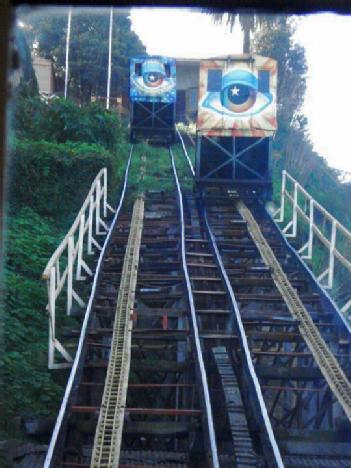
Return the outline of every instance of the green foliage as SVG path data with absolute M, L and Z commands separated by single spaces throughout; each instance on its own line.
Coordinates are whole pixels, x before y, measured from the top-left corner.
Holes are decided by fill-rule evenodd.
M 149 190 L 167 190 L 173 187 L 171 176 L 171 172 L 169 154 L 168 150 L 164 148 L 152 146 L 145 143 L 142 143 L 135 146 L 135 150 L 133 156 L 133 160 L 130 172 L 129 185 L 129 196 L 133 199 L 138 194 L 144 193 Z
M 47 370 L 47 317 L 45 311 L 45 307 L 47 299 L 45 287 L 40 277 L 48 258 L 48 253 L 53 251 L 64 234 L 58 231 L 51 220 L 40 216 L 29 208 L 23 208 L 15 215 L 9 217 L 8 225 L 7 252 L 7 263 L 4 276 L 5 280 L 5 293 L 3 297 L 4 343 L 6 352 L 1 356 L 0 361 L 3 383 L 3 390 L 0 401 L 2 418 L 1 430 L 7 429 L 6 420 L 16 415 L 37 414 L 54 414 L 57 410 L 58 401 L 62 391 L 61 387 L 54 382 Z
M 127 196 L 128 198 L 128 203 L 132 204 L 136 196 L 154 190 L 175 191 L 175 187 L 170 157 L 169 150 L 163 147 L 153 146 L 146 143 L 141 143 L 135 146 L 130 171 Z M 182 189 L 190 191 L 193 189 L 193 181 L 187 160 L 184 155 L 181 145 L 173 145 L 172 149 L 174 157 L 179 180 L 181 181 Z M 194 148 L 189 148 L 189 155 L 194 163 Z
M 13 121 L 14 135 L 12 139 L 8 180 L 9 185 L 6 252 L 7 256 L 4 274 L 4 290 L 2 297 L 3 336 L 4 350 L 0 357 L 3 387 L 0 397 L 0 409 L 1 415 L 0 432 L 3 437 L 24 436 L 13 432 L 10 421 L 16 416 L 56 414 L 63 390 L 47 369 L 48 333 L 48 319 L 45 310 L 47 302 L 47 291 L 41 275 L 48 260 L 64 236 L 82 204 L 98 171 L 103 167 L 107 167 L 111 195 L 115 197 L 124 169 L 130 145 L 125 142 L 125 131 L 116 115 L 94 104 L 81 108 L 72 102 L 58 99 L 48 104 L 44 103 L 23 84 L 17 93 Z M 57 327 L 68 325 L 67 317 L 57 317 Z M 112 205 L 116 202 L 109 197 Z
M 273 171 L 274 201 L 279 204 L 280 200 L 281 172 L 284 168 L 323 206 L 347 227 L 351 229 L 351 207 L 344 202 L 350 197 L 349 187 L 339 182 L 337 171 L 330 168 L 325 160 L 313 150 L 313 146 L 308 133 L 308 122 L 306 117 L 301 114 L 301 108 L 303 103 L 306 86 L 306 74 L 307 66 L 303 47 L 295 43 L 293 37 L 297 24 L 295 20 L 282 15 L 275 18 L 275 23 L 262 21 L 261 28 L 255 35 L 254 46 L 255 52 L 275 58 L 278 62 L 278 131 L 274 141 L 273 162 Z M 349 273 L 336 261 L 334 296 L 339 305 L 343 305 L 350 297 L 349 286 Z M 328 251 L 316 238 L 314 242 L 313 258 L 309 265 L 317 276 L 324 271 L 328 263 Z M 299 220 L 296 244 L 302 246 L 307 241 L 308 231 L 308 226 Z M 292 214 L 291 203 L 286 208 L 286 219 L 284 225 L 291 219 Z M 316 213 L 314 219 L 323 224 L 321 215 Z
M 15 44 L 19 60 L 20 69 L 22 74 L 20 85 L 24 87 L 27 94 L 32 95 L 38 94 L 38 86 L 37 81 L 33 67 L 32 62 L 30 51 L 24 34 L 22 29 L 18 28 L 15 28 L 14 33 Z
M 16 415 L 20 414 L 23 416 L 32 414 L 41 415 L 55 414 L 57 410 L 58 397 L 61 395 L 62 389 L 52 379 L 46 368 L 46 363 L 47 345 L 42 343 L 32 345 L 22 352 L 12 351 L 7 352 L 3 359 L 3 373 L 5 384 L 4 394 L 3 397 L 6 402 L 1 410 L 3 419 L 2 424 L 6 426 L 6 420 Z M 38 366 L 38 360 L 42 360 L 42 365 Z
M 234 28 L 235 24 L 239 23 L 243 33 L 243 53 L 251 53 L 251 41 L 252 33 L 260 26 L 269 24 L 273 25 L 276 20 L 276 16 L 269 16 L 260 14 L 250 13 L 248 14 L 243 11 L 239 13 L 236 11 L 220 11 L 219 13 L 217 8 L 207 8 L 203 10 L 212 16 L 214 23 L 225 24 L 229 27 L 231 32 Z
M 75 142 L 70 142 L 59 144 L 45 141 L 15 140 L 11 153 L 12 159 L 11 163 L 12 169 L 10 173 L 10 201 L 17 206 L 28 206 L 43 215 L 50 215 L 57 219 L 67 215 L 72 212 L 72 207 L 78 208 L 84 200 L 92 182 L 99 170 L 106 166 L 111 174 L 112 170 L 112 155 L 99 145 Z
M 14 273 L 19 274 L 31 279 L 39 279 L 48 259 L 46 254 L 55 250 L 61 239 L 57 232 L 57 228 L 52 225 L 52 220 L 41 216 L 37 213 L 28 207 L 23 207 L 15 216 L 10 216 L 8 221 L 7 244 L 7 268 Z M 8 300 L 15 301 L 12 295 Z
M 277 91 L 278 113 L 278 138 L 284 139 L 291 126 L 299 117 L 299 113 L 304 100 L 306 88 L 306 79 L 307 65 L 304 48 L 295 42 L 293 38 L 296 28 L 296 23 L 287 15 L 274 16 L 274 22 L 270 16 L 263 16 L 261 19 L 261 29 L 255 34 L 253 48 L 255 53 L 274 58 L 278 63 L 278 87 Z
M 89 102 L 92 96 L 106 96 L 106 88 L 108 57 L 109 18 L 110 9 L 98 9 L 100 11 L 88 12 L 84 8 L 73 10 L 71 26 L 70 61 L 69 95 L 74 97 L 85 103 Z M 36 10 L 34 14 L 20 14 L 20 19 L 30 26 L 27 33 L 29 42 L 39 40 L 39 54 L 53 60 L 57 83 L 63 90 L 67 21 L 68 9 L 63 9 L 58 13 L 56 9 L 53 15 L 46 7 L 45 10 Z M 128 58 L 145 52 L 145 48 L 137 36 L 131 29 L 131 21 L 127 12 L 118 11 L 114 15 L 112 49 L 112 68 L 111 95 L 116 96 L 127 92 L 128 86 L 129 67 Z
M 179 144 L 173 147 L 173 152 L 177 171 L 178 177 L 182 185 L 182 189 L 188 191 L 193 191 L 193 178 L 189 166 L 189 164 L 185 156 L 181 145 Z M 195 161 L 195 148 L 191 147 L 187 148 L 188 154 L 194 167 Z
M 16 101 L 13 120 L 13 127 L 18 137 L 33 140 L 43 140 L 61 143 L 69 141 L 78 141 L 98 144 L 111 151 L 115 150 L 117 145 L 125 136 L 125 132 L 117 115 L 115 112 L 105 110 L 101 105 L 93 103 L 83 107 L 80 107 L 70 100 L 59 99 L 55 99 L 48 105 L 38 97 L 31 97 L 27 98 L 19 97 Z

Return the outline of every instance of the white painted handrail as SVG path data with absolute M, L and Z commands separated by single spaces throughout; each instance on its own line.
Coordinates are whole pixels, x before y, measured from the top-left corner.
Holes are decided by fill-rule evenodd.
M 328 251 L 329 257 L 327 268 L 317 276 L 317 279 L 325 289 L 333 289 L 335 270 L 335 260 L 337 260 L 351 273 L 351 259 L 347 257 L 337 249 L 336 244 L 337 240 L 342 241 L 349 244 L 349 251 L 351 251 L 351 232 L 347 229 L 309 194 L 287 171 L 283 170 L 282 175 L 282 181 L 280 207 L 274 214 L 275 220 L 281 223 L 285 223 L 286 213 L 286 203 L 290 203 L 292 208 L 292 218 L 281 230 L 287 238 L 296 238 L 298 231 L 298 224 L 299 220 L 308 225 L 308 240 L 298 251 L 303 259 L 311 260 L 313 256 L 314 237 L 318 238 Z M 328 235 L 324 233 L 319 219 L 330 223 L 330 232 Z M 345 314 L 351 306 L 351 299 L 339 310 Z
M 56 337 L 56 311 L 58 298 L 62 292 L 66 290 L 66 313 L 70 316 L 74 300 L 81 307 L 85 306 L 83 299 L 79 296 L 74 287 L 74 282 L 83 280 L 87 277 L 81 273 L 90 276 L 94 274 L 84 259 L 84 255 L 92 255 L 95 249 L 101 250 L 101 246 L 96 238 L 107 233 L 108 227 L 103 219 L 107 217 L 108 211 L 114 212 L 113 208 L 107 203 L 107 168 L 102 168 L 94 180 L 87 196 L 76 218 L 68 232 L 46 265 L 42 277 L 47 281 L 48 297 L 48 303 L 47 308 L 49 316 L 49 346 L 48 365 L 49 369 L 60 369 L 71 366 L 73 358 Z M 66 362 L 55 363 L 55 351 L 57 351 Z

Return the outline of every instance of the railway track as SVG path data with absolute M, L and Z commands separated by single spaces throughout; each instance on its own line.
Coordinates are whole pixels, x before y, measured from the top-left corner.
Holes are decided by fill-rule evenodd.
M 249 201 L 249 208 L 237 197 L 222 197 L 222 203 L 218 205 L 218 195 L 204 193 L 204 220 L 218 255 L 217 260 L 224 265 L 228 291 L 236 301 L 236 308 L 241 318 L 256 373 L 284 466 L 293 467 L 304 467 L 349 466 L 351 462 L 351 452 L 346 442 L 351 430 L 344 394 L 335 392 L 335 386 L 330 383 L 343 376 L 343 391 L 348 392 L 350 369 L 345 360 L 350 356 L 349 342 L 345 339 L 345 331 L 339 321 L 333 321 L 335 312 L 324 305 L 320 294 L 315 291 L 315 286 L 305 274 L 298 261 L 292 254 L 265 210 L 254 200 Z M 318 351 L 321 342 L 326 356 L 333 364 L 333 369 L 327 368 Z M 240 347 L 236 352 L 242 362 Z
M 146 199 L 144 227 L 136 295 L 135 316 L 132 338 L 132 363 L 127 395 L 127 406 L 135 408 L 134 412 L 127 411 L 128 416 L 123 430 L 122 449 L 119 466 L 186 466 L 192 465 L 206 466 L 208 454 L 203 442 L 201 418 L 202 412 L 199 399 L 199 392 L 194 384 L 195 378 L 194 356 L 190 339 L 182 271 L 179 253 L 180 229 L 177 208 L 171 195 L 160 192 L 149 193 Z
M 299 323 L 299 330 L 304 338 L 315 360 L 333 392 L 335 397 L 343 408 L 349 420 L 351 420 L 351 385 L 345 374 L 319 332 L 317 327 L 314 323 L 296 291 L 291 284 L 283 270 L 250 211 L 242 201 L 237 202 L 237 209 L 248 225 L 249 231 L 265 263 L 272 270 L 272 277 L 276 286 L 279 290 L 291 314 Z
M 225 192 L 182 193 L 171 149 L 171 163 L 168 177 L 174 179 L 174 192 L 155 191 L 145 194 L 145 200 L 137 202 L 134 214 L 123 204 L 102 259 L 89 320 L 75 370 L 72 388 L 66 393 L 45 466 L 145 468 L 154 466 L 171 467 L 342 467 L 351 466 L 349 407 L 350 341 L 331 307 L 327 304 L 282 239 L 278 229 L 258 202 L 250 199 L 245 206 L 236 195 Z
M 155 191 L 146 195 L 142 234 L 140 226 L 126 206 L 122 207 L 118 224 L 112 229 L 110 242 L 104 255 L 82 350 L 75 373 L 74 382 L 59 419 L 45 466 L 95 467 L 110 466 L 130 467 L 141 466 L 217 466 L 210 434 L 211 428 L 208 419 L 203 386 L 197 384 L 198 357 L 189 325 L 188 305 L 181 259 L 181 224 L 174 195 Z M 140 254 L 136 288 L 131 281 L 129 263 L 136 261 L 137 246 L 125 248 L 133 232 L 141 234 Z M 134 302 L 133 329 L 131 334 L 129 316 L 131 302 Z M 130 357 L 129 381 L 126 377 L 128 372 L 128 353 Z M 134 257 L 127 254 L 134 251 Z
M 218 451 L 220 466 L 238 466 L 242 467 L 257 466 L 283 466 L 278 448 L 268 419 L 264 422 L 266 410 L 257 386 L 250 376 L 246 384 L 250 386 L 252 400 L 250 405 L 244 405 L 238 388 L 236 374 L 239 370 L 229 356 L 238 342 L 238 337 L 235 331 L 235 321 L 232 301 L 225 288 L 222 276 L 223 270 L 216 262 L 215 255 L 212 250 L 212 239 L 207 234 L 197 202 L 196 197 L 189 195 L 185 199 L 185 226 L 184 245 L 186 269 L 189 280 L 194 319 L 198 326 L 201 343 L 199 354 L 204 356 L 206 378 L 209 383 L 210 404 L 215 410 L 216 414 L 221 416 L 214 419 L 214 430 L 217 439 Z M 222 369 L 220 364 L 224 365 L 219 358 L 215 361 L 217 347 L 222 347 L 227 366 L 231 366 L 231 371 Z M 238 391 L 233 402 L 228 396 L 228 385 Z M 226 461 L 226 453 L 229 449 L 233 460 Z M 250 360 L 248 353 L 242 355 L 244 361 Z M 224 371 L 230 376 L 230 383 L 224 375 Z M 243 445 L 247 446 L 243 457 Z M 220 392 L 217 387 L 222 387 Z

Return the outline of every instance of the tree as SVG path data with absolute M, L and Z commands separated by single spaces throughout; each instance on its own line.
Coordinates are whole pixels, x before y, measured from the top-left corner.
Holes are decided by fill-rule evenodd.
M 267 24 L 272 22 L 274 22 L 274 16 L 267 16 L 259 15 L 252 13 L 251 14 L 235 12 L 226 11 L 219 12 L 215 12 L 216 10 L 212 9 L 208 9 L 207 12 L 212 15 L 215 23 L 223 24 L 224 23 L 230 27 L 230 31 L 232 31 L 234 27 L 237 18 L 240 25 L 244 35 L 243 40 L 243 53 L 251 53 L 251 37 L 253 32 L 264 22 Z
M 75 96 L 80 102 L 89 102 L 92 96 L 106 96 L 106 89 L 108 57 L 109 9 L 99 10 L 98 14 L 94 10 L 78 9 L 72 13 L 69 70 L 69 94 Z M 30 41 L 38 40 L 38 50 L 39 54 L 53 61 L 55 73 L 59 86 L 62 91 L 65 67 L 67 21 L 67 14 L 68 10 L 51 12 L 46 9 L 23 18 L 23 20 L 32 27 L 28 34 Z M 112 68 L 111 95 L 116 96 L 127 92 L 129 71 L 128 58 L 145 52 L 145 48 L 135 33 L 131 29 L 131 23 L 128 13 L 116 9 L 114 13 L 112 48 Z
M 277 113 L 278 129 L 275 141 L 275 150 L 284 155 L 284 168 L 291 170 L 293 175 L 303 182 L 307 179 L 316 162 L 308 133 L 308 119 L 301 113 L 306 89 L 306 79 L 307 65 L 304 48 L 293 40 L 297 25 L 296 20 L 285 15 L 277 15 L 273 18 L 265 15 L 261 17 L 260 28 L 255 32 L 252 47 L 254 53 L 274 58 L 278 64 Z
M 306 81 L 307 65 L 304 48 L 298 44 L 295 43 L 293 38 L 297 25 L 296 21 L 285 15 L 275 16 L 274 21 L 268 16 L 262 16 L 261 21 L 261 25 L 254 35 L 253 48 L 253 52 L 265 56 L 274 58 L 278 63 L 278 87 L 277 91 L 278 113 L 278 120 L 280 128 L 287 132 L 293 125 L 300 129 L 303 121 L 303 127 L 307 129 L 307 120 L 301 120 L 301 108 L 303 104 L 306 88 Z
M 38 95 L 38 86 L 37 81 L 34 70 L 32 64 L 30 50 L 27 43 L 24 32 L 19 28 L 14 29 L 14 36 L 16 51 L 18 55 L 21 72 L 21 78 L 20 83 L 17 89 L 17 93 L 24 95 Z

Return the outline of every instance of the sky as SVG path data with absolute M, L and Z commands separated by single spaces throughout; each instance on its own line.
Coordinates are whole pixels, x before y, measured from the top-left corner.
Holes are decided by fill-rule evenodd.
M 295 39 L 304 46 L 308 65 L 307 90 L 303 110 L 309 121 L 309 130 L 314 149 L 322 156 L 326 158 L 330 166 L 345 171 L 351 172 L 351 149 L 348 144 L 351 133 L 351 121 L 349 114 L 351 107 L 351 62 L 348 49 L 351 39 L 351 16 L 344 16 L 326 13 L 301 16 Z M 139 36 L 145 45 L 148 53 L 188 58 L 201 58 L 219 55 L 242 53 L 242 34 L 238 26 L 231 34 L 228 27 L 214 25 L 210 16 L 193 10 L 162 8 L 138 8 L 131 11 L 132 28 Z

